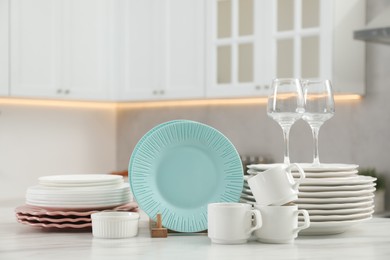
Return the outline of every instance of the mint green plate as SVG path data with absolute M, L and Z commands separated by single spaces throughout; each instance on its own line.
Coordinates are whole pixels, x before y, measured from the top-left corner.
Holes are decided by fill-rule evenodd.
M 139 205 L 153 220 L 158 213 L 162 214 L 163 225 L 169 229 L 181 232 L 197 232 L 207 229 L 207 204 L 215 202 L 238 202 L 240 197 L 243 185 L 243 172 L 241 160 L 232 143 L 222 134 L 212 127 L 192 121 L 177 120 L 172 122 L 165 123 L 148 132 L 146 136 L 136 147 L 131 157 L 129 165 L 129 180 L 135 198 Z

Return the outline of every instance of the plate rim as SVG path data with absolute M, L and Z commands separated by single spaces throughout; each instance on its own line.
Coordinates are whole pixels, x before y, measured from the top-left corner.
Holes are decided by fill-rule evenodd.
M 148 140 L 160 134 L 165 131 L 176 131 L 175 129 L 179 124 L 183 128 L 195 125 L 199 127 L 203 128 L 207 131 L 212 132 L 213 135 L 216 135 L 223 140 L 223 146 L 228 147 L 232 150 L 233 158 L 232 163 L 236 164 L 237 169 L 234 175 L 237 179 L 234 181 L 240 183 L 236 185 L 232 182 L 229 186 L 230 191 L 229 196 L 235 199 L 227 200 L 220 199 L 214 202 L 233 202 L 238 202 L 240 197 L 243 185 L 243 169 L 241 160 L 237 150 L 231 141 L 222 133 L 216 129 L 208 125 L 199 122 L 188 120 L 174 120 L 161 124 L 150 130 L 142 137 L 139 145 L 138 142 L 131 156 L 128 169 L 129 173 L 129 181 L 132 188 L 133 194 L 138 203 L 140 208 L 143 209 L 150 218 L 155 219 L 157 213 L 154 208 L 150 210 L 144 207 L 146 203 L 139 199 L 143 194 L 137 194 L 138 191 L 134 184 L 134 165 L 136 164 L 135 159 L 138 155 L 139 152 Z M 179 217 L 176 215 L 171 215 L 168 219 L 163 217 L 163 225 L 172 230 L 180 232 L 195 232 L 202 231 L 207 229 L 207 204 L 215 201 L 209 201 L 208 203 L 198 208 L 197 210 L 202 217 L 201 221 L 194 216 L 190 219 L 183 220 L 184 225 L 181 226 L 173 220 Z M 174 211 L 175 205 L 169 205 L 173 206 L 169 209 L 165 206 L 163 210 L 159 210 L 164 216 L 172 212 L 169 211 Z M 234 190 L 230 188 L 234 186 Z

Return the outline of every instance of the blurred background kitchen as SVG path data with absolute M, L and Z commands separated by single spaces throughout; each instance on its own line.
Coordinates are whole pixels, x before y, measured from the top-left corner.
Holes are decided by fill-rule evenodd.
M 267 116 L 265 99 L 269 85 L 274 77 L 327 78 L 332 80 L 336 95 L 336 114 L 320 128 L 320 161 L 330 163 L 356 163 L 362 168 L 375 168 L 376 172 L 385 178 L 390 188 L 390 101 L 390 45 L 353 39 L 353 31 L 362 29 L 390 5 L 390 0 L 356 0 L 340 1 L 310 0 L 222 0 L 218 1 L 178 0 L 65 1 L 61 0 L 0 0 L 0 195 L 3 200 L 23 197 L 27 187 L 35 184 L 37 176 L 56 174 L 104 173 L 126 170 L 131 153 L 138 140 L 151 128 L 160 123 L 175 119 L 189 119 L 208 124 L 218 129 L 229 138 L 243 157 L 260 162 L 281 162 L 283 158 L 283 143 L 282 132 L 278 124 Z M 292 162 L 312 162 L 312 137 L 310 127 L 301 119 L 292 127 L 290 135 L 290 156 Z M 390 192 L 387 192 L 387 209 L 390 204 Z

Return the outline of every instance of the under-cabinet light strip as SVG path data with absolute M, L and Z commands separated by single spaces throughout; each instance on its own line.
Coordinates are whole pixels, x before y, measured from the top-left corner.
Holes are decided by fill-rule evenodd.
M 117 108 L 126 109 L 138 108 L 139 109 L 146 108 L 163 107 L 186 106 L 206 106 L 229 105 L 265 105 L 267 102 L 267 98 L 264 97 L 260 98 L 246 98 L 224 99 L 213 99 L 191 100 L 160 101 L 130 102 L 99 102 L 77 101 L 53 100 L 31 99 L 1 98 L 0 99 L 0 105 L 16 105 L 37 106 L 60 107 L 96 108 L 105 109 L 113 109 Z M 335 95 L 335 102 L 345 102 L 358 101 L 363 98 L 359 95 L 354 95 Z

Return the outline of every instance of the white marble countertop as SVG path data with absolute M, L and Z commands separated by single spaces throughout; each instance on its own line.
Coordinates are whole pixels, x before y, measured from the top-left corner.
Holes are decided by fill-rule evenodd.
M 52 260 L 69 259 L 157 259 L 161 260 L 168 259 L 259 259 L 355 259 L 390 259 L 390 219 L 384 218 L 374 218 L 355 227 L 343 234 L 330 236 L 301 236 L 292 244 L 264 244 L 252 241 L 242 245 L 220 245 L 212 244 L 206 235 L 171 235 L 167 238 L 150 238 L 146 220 L 140 223 L 139 235 L 135 238 L 121 239 L 95 239 L 90 232 L 50 232 L 17 223 L 14 214 L 14 208 L 19 205 L 10 206 L 0 203 L 0 259 L 38 259 L 43 260 L 48 259 Z

